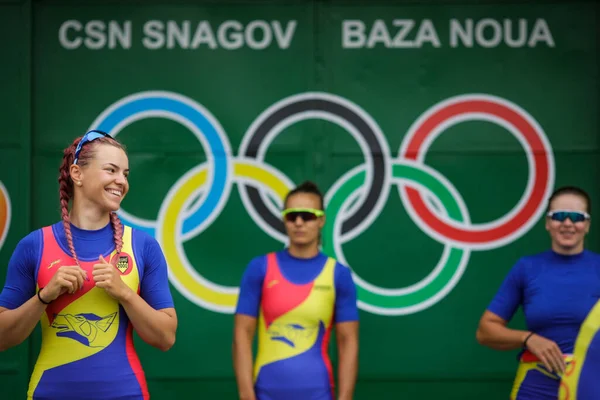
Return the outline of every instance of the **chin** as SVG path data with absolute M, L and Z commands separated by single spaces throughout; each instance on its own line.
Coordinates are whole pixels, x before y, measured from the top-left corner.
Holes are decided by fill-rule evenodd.
M 576 242 L 575 243 L 571 242 L 559 242 L 558 245 L 563 249 L 569 251 L 571 251 L 577 248 L 580 244 Z
M 312 241 L 302 238 L 302 239 L 293 240 L 291 243 L 297 246 L 304 246 L 308 245 L 312 243 Z
M 119 204 L 107 203 L 109 204 L 104 204 L 104 209 L 108 212 L 117 212 L 120 208 L 120 202 Z
M 100 203 L 101 206 L 108 212 L 115 212 L 119 210 L 124 196 L 118 199 L 114 197 L 104 197 Z

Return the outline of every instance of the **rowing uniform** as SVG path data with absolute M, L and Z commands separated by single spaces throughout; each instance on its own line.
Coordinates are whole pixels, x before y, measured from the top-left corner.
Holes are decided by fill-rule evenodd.
M 600 255 L 587 250 L 575 255 L 562 255 L 550 250 L 538 254 L 521 258 L 510 271 L 487 309 L 507 321 L 511 320 L 518 307 L 522 306 L 528 330 L 557 343 L 565 358 L 568 370 L 573 366 L 575 341 L 582 325 L 597 301 L 600 284 Z M 562 378 L 555 373 L 548 371 L 534 355 L 527 351 L 521 351 L 518 357 L 519 365 L 510 398 L 514 400 L 557 400 Z
M 82 399 L 147 400 L 149 396 L 144 373 L 133 344 L 133 327 L 122 306 L 102 289 L 95 287 L 92 272 L 101 254 L 108 262 L 116 255 L 112 227 L 109 223 L 102 229 L 91 231 L 81 230 L 71 224 L 72 237 L 81 267 L 87 272 L 88 280 L 84 282 L 83 289 L 73 294 L 65 293 L 49 304 L 41 318 L 42 343 L 40 352 L 31 377 L 27 396 L 28 400 L 68 400 Z M 32 232 L 19 242 L 10 260 L 5 285 L 0 297 L 0 306 L 10 309 L 18 308 L 48 283 L 60 267 L 77 265 L 70 255 L 62 221 Z M 137 293 L 154 309 L 173 308 L 173 302 L 169 287 L 166 262 L 158 243 L 144 232 L 125 226 L 123 232 L 123 247 L 116 264 L 124 283 Z
M 254 368 L 255 392 L 258 400 L 298 400 L 303 399 L 330 400 L 334 398 L 334 383 L 332 367 L 328 353 L 329 339 L 334 323 L 358 321 L 356 291 L 350 269 L 321 253 L 310 259 L 294 258 L 287 249 L 255 258 L 249 264 L 242 279 L 236 313 L 257 318 L 258 348 Z
M 594 306 L 583 323 L 575 343 L 575 347 L 573 357 L 575 361 L 566 369 L 560 389 L 559 400 L 595 400 L 600 399 L 600 286 L 596 291 L 594 295 L 596 302 Z

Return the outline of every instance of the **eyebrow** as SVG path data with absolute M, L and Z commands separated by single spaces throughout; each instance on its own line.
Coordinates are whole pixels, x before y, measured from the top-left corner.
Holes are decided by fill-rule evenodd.
M 102 166 L 112 166 L 117 169 L 119 169 L 121 168 L 117 165 L 113 163 L 107 163 Z M 129 172 L 131 170 L 128 168 L 123 171 Z

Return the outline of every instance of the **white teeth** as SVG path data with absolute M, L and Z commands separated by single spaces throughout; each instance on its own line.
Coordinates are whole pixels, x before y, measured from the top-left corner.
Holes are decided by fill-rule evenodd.
M 112 194 L 116 196 L 121 197 L 122 193 L 120 191 L 108 189 L 107 191 Z

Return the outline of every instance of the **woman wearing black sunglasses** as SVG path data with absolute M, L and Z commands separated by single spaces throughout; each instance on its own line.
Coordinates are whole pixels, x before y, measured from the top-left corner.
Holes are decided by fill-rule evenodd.
M 321 230 L 324 225 L 323 196 L 314 184 L 306 182 L 290 192 L 287 196 L 282 214 L 289 239 L 289 248 L 255 258 L 249 264 L 242 279 L 234 323 L 234 365 L 240 399 L 298 400 L 302 399 L 327 400 L 349 400 L 353 398 L 357 367 L 358 343 L 358 314 L 356 292 L 350 270 L 324 254 L 319 249 Z M 331 331 L 335 326 L 339 361 L 338 376 L 338 395 L 334 398 L 334 386 L 332 369 L 328 354 L 328 343 Z M 252 356 L 252 343 L 258 330 L 258 349 L 255 361 Z
M 510 399 L 557 400 L 560 391 L 567 391 L 564 379 L 570 374 L 577 363 L 573 356 L 576 341 L 583 323 L 598 300 L 600 292 L 600 256 L 584 248 L 584 239 L 590 228 L 590 198 L 586 192 L 576 187 L 564 187 L 555 191 L 549 199 L 545 226 L 551 238 L 551 249 L 541 253 L 520 258 L 511 270 L 481 318 L 476 336 L 479 343 L 497 350 L 519 350 L 519 364 Z M 519 306 L 523 308 L 527 330 L 512 329 L 507 327 Z M 583 395 L 584 388 L 580 385 L 581 399 L 590 398 Z
M 128 178 L 129 171 L 128 158 L 122 145 L 104 132 L 90 131 L 65 149 L 58 177 L 62 220 L 52 225 L 36 230 L 20 241 L 10 260 L 4 289 L 0 295 L 0 349 L 4 350 L 25 341 L 40 320 L 42 333 L 41 350 L 31 377 L 27 398 L 51 400 L 90 399 L 149 399 L 143 370 L 133 346 L 133 329 L 147 343 L 166 351 L 174 344 L 177 320 L 168 283 L 166 263 L 158 243 L 149 235 L 122 225 L 116 213 L 129 189 Z

